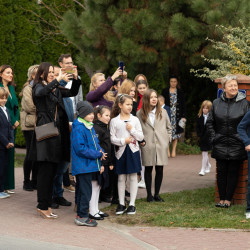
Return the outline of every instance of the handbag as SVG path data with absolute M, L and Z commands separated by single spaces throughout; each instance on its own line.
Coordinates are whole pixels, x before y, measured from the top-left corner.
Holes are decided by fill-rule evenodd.
M 54 121 L 40 126 L 36 126 L 36 121 L 35 123 L 35 127 L 36 139 L 38 142 L 49 138 L 54 137 L 59 135 L 59 131 L 56 125 L 57 107 L 56 105 L 56 110 L 55 117 Z

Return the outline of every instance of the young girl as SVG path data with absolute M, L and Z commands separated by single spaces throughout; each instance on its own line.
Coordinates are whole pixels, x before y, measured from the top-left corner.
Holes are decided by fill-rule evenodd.
M 116 150 L 115 154 L 116 158 L 116 172 L 118 175 L 118 186 L 119 204 L 116 210 L 116 215 L 123 214 L 127 210 L 127 214 L 136 214 L 135 201 L 138 187 L 137 182 L 137 174 L 141 169 L 140 155 L 139 150 L 139 146 L 138 141 L 142 141 L 144 136 L 143 135 L 140 123 L 137 117 L 130 114 L 132 110 L 133 102 L 132 98 L 128 95 L 124 94 L 120 94 L 116 99 L 112 112 L 112 117 L 114 117 L 111 121 L 110 125 L 111 143 L 116 146 Z M 127 175 L 130 180 L 130 203 L 128 208 L 126 210 L 125 199 L 125 187 Z
M 142 156 L 142 163 L 145 167 L 145 180 L 147 192 L 147 201 L 150 202 L 156 201 L 163 202 L 163 199 L 159 195 L 159 193 L 163 177 L 163 166 L 168 164 L 168 157 L 166 153 L 171 140 L 171 136 L 172 130 L 170 121 L 167 112 L 163 109 L 162 109 L 158 100 L 157 92 L 153 89 L 149 89 L 144 93 L 143 97 L 142 106 L 141 110 L 137 114 L 137 115 L 141 123 L 145 141 L 147 142 L 145 146 L 141 148 Z M 155 194 L 153 198 L 151 191 L 152 177 L 152 171 L 154 165 L 156 171 L 155 180 Z
M 133 108 L 131 114 L 135 116 L 136 116 L 137 109 L 138 107 L 137 101 L 136 84 L 131 80 L 127 79 L 125 80 L 124 80 L 121 86 L 118 91 L 118 94 L 126 94 L 132 97 L 133 101 Z
M 102 212 L 98 209 L 98 204 L 100 193 L 101 187 L 104 191 L 109 185 L 109 169 L 113 170 L 112 156 L 111 152 L 111 148 L 110 133 L 108 125 L 110 120 L 110 111 L 109 107 L 101 105 L 95 108 L 95 114 L 94 129 L 99 140 L 101 148 L 107 153 L 107 158 L 101 161 L 101 165 L 104 169 L 104 172 L 101 174 L 100 171 L 92 173 L 92 194 L 90 202 L 89 215 L 90 218 L 98 220 L 102 220 L 110 215 Z
M 144 80 L 138 80 L 136 83 L 136 87 L 138 91 L 137 106 L 138 104 L 137 111 L 139 111 L 141 109 L 142 105 L 142 98 L 145 92 L 148 88 L 148 83 Z
M 103 172 L 103 168 L 100 161 L 101 160 L 105 159 L 106 155 L 103 151 L 101 147 L 99 146 L 99 142 L 93 127 L 94 114 L 94 110 L 91 104 L 85 101 L 80 101 L 77 105 L 78 118 L 73 122 L 72 127 L 71 138 L 72 160 L 72 175 L 75 175 L 77 183 L 76 182 L 77 210 L 77 218 L 75 219 L 75 223 L 80 226 L 97 226 L 97 221 L 89 219 L 89 203 L 91 198 L 92 192 L 92 187 L 91 183 L 92 179 L 92 173 L 98 171 Z
M 211 150 L 211 146 L 208 139 L 209 138 L 207 134 L 206 127 L 206 123 L 210 109 L 211 109 L 212 105 L 211 101 L 207 100 L 203 101 L 203 102 L 199 111 L 196 125 L 196 129 L 197 135 L 200 139 L 199 145 L 202 152 L 202 165 L 201 169 L 199 173 L 200 176 L 204 176 L 206 174 L 204 173 L 209 173 L 211 168 L 211 164 L 209 162 L 208 151 Z

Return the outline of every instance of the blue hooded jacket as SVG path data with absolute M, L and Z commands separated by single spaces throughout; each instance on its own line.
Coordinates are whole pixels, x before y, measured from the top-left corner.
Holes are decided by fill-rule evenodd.
M 72 175 L 82 174 L 86 173 L 97 172 L 100 170 L 101 164 L 100 158 L 102 157 L 102 153 L 99 151 L 102 149 L 99 144 L 99 141 L 95 132 L 94 128 L 89 129 L 82 123 L 75 119 L 72 125 L 71 140 L 72 163 Z

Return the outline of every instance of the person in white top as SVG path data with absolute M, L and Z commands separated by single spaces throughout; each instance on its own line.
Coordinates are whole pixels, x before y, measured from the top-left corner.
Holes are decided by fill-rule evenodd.
M 205 174 L 210 172 L 211 166 L 209 162 L 208 152 L 212 147 L 210 142 L 209 141 L 209 137 L 207 133 L 206 126 L 207 119 L 212 106 L 212 102 L 208 100 L 204 100 L 202 104 L 199 111 L 196 124 L 196 129 L 197 135 L 199 138 L 199 143 L 200 149 L 202 152 L 202 165 L 201 169 L 199 173 L 200 176 L 204 176 Z
M 113 107 L 111 117 L 115 117 L 111 120 L 110 125 L 111 143 L 115 145 L 116 167 L 116 172 L 118 175 L 118 186 L 119 204 L 116 210 L 116 214 L 123 214 L 125 211 L 128 214 L 136 214 L 135 201 L 138 187 L 137 182 L 137 172 L 141 171 L 141 164 L 138 141 L 142 141 L 144 137 L 142 130 L 141 125 L 137 117 L 130 114 L 132 110 L 133 102 L 132 97 L 126 94 L 120 94 L 116 99 L 115 103 Z M 128 208 L 126 208 L 125 201 L 125 185 L 127 177 L 129 177 L 130 183 L 130 203 Z
M 162 109 L 160 104 L 158 100 L 158 96 L 156 90 L 149 89 L 144 93 L 142 101 L 142 108 L 137 112 L 137 116 L 140 120 L 146 143 L 144 147 L 141 148 L 142 156 L 142 163 L 145 167 L 145 180 L 147 192 L 147 201 L 152 202 L 156 201 L 159 202 L 163 202 L 163 199 L 159 195 L 161 185 L 163 177 L 163 166 L 168 164 L 168 157 L 167 152 L 169 144 L 171 140 L 172 127 L 170 122 L 169 117 L 165 109 Z M 156 173 L 155 178 L 155 193 L 153 198 L 151 190 L 152 180 L 152 174 L 153 166 L 155 166 Z

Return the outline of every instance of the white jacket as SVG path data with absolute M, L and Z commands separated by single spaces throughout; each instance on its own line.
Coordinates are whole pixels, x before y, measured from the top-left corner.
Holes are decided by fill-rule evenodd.
M 131 124 L 132 126 L 131 132 L 126 129 L 126 123 L 125 121 L 120 119 L 120 115 L 119 115 L 111 120 L 110 125 L 111 143 L 117 146 L 119 146 L 119 150 L 116 150 L 115 155 L 117 159 L 121 159 L 120 158 L 125 150 L 126 146 L 125 140 L 126 138 L 131 136 L 135 139 L 134 142 L 128 144 L 130 148 L 133 153 L 137 151 L 139 151 L 139 146 L 138 141 L 142 141 L 144 137 L 139 119 L 131 114 L 129 119 L 127 122 Z

